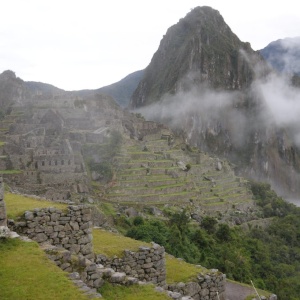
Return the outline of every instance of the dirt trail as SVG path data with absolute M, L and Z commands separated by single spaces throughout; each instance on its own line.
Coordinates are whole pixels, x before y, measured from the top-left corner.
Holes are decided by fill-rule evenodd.
M 242 286 L 242 285 L 226 281 L 226 296 L 225 300 L 244 300 L 247 296 L 251 295 L 255 295 L 255 293 L 254 289 L 246 286 Z

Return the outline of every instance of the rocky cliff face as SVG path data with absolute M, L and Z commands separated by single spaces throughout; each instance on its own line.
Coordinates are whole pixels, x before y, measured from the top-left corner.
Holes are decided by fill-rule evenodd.
M 138 109 L 148 118 L 166 123 L 183 135 L 189 143 L 202 149 L 231 159 L 237 166 L 237 172 L 257 179 L 270 181 L 277 190 L 286 193 L 294 192 L 299 195 L 299 149 L 293 138 L 297 135 L 294 124 L 289 127 L 286 123 L 278 122 L 272 106 L 272 99 L 276 100 L 271 91 L 277 87 L 271 69 L 258 52 L 252 50 L 250 44 L 241 42 L 224 21 L 219 12 L 209 7 L 197 7 L 189 13 L 175 25 L 171 27 L 163 38 L 157 51 L 154 55 L 150 64 L 146 69 L 142 80 L 132 97 L 130 107 L 134 109 Z
M 224 21 L 223 17 L 218 12 L 209 7 L 197 7 L 188 14 L 175 25 L 168 29 L 160 44 L 159 48 L 152 58 L 150 65 L 146 68 L 144 78 L 140 83 L 133 95 L 131 103 L 131 107 L 135 108 L 149 104 L 158 100 L 166 93 L 174 94 L 181 90 L 186 90 L 193 86 L 205 83 L 214 88 L 220 88 L 230 90 L 238 90 L 249 87 L 255 75 L 254 70 L 245 55 L 254 56 L 255 62 L 261 62 L 261 57 L 255 54 L 248 43 L 241 42 Z

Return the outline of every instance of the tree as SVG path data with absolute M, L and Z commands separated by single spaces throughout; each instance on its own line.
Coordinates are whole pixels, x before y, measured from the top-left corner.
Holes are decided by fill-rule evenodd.
M 212 217 L 207 216 L 203 218 L 201 222 L 200 227 L 204 229 L 209 233 L 214 233 L 216 229 L 217 220 L 216 219 Z
M 218 228 L 216 232 L 216 236 L 220 241 L 225 242 L 230 241 L 231 239 L 231 231 L 229 226 L 227 225 L 229 224 L 219 224 Z

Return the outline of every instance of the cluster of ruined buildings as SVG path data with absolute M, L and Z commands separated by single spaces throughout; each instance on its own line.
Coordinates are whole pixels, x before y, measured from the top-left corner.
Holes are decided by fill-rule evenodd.
M 74 99 L 65 100 L 53 99 L 50 106 L 48 101 L 41 101 L 37 104 L 33 105 L 24 102 L 15 106 L 9 118 L 12 119 L 13 114 L 17 116 L 9 126 L 9 130 L 5 136 L 5 144 L 0 155 L 5 156 L 5 160 L 0 161 L 0 169 L 15 170 L 21 171 L 6 175 L 12 189 L 22 193 L 38 195 L 54 201 L 70 199 L 72 194 L 85 194 L 89 192 L 89 180 L 84 157 L 82 151 L 82 146 L 86 144 L 102 144 L 112 131 L 116 130 L 125 135 L 132 138 L 140 138 L 147 132 L 157 131 L 161 125 L 146 121 L 122 110 L 118 107 L 109 103 L 109 98 L 101 98 L 88 101 L 82 101 L 82 105 L 76 107 Z

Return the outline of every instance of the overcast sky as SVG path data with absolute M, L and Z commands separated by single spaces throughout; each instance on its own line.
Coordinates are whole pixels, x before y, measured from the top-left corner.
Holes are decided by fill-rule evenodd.
M 52 84 L 66 90 L 95 89 L 118 81 L 130 73 L 145 68 L 149 63 L 167 29 L 188 13 L 193 7 L 206 5 L 218 10 L 232 30 L 244 42 L 250 42 L 254 50 L 258 50 L 275 40 L 287 37 L 300 36 L 300 0 L 271 1 L 253 0 L 249 1 L 233 0 L 163 0 L 157 1 L 125 0 L 71 0 L 0 0 L 1 6 L 0 31 L 0 72 L 9 69 L 15 72 L 17 76 L 26 81 L 38 81 Z

